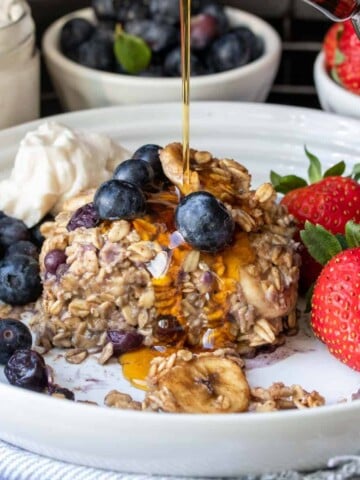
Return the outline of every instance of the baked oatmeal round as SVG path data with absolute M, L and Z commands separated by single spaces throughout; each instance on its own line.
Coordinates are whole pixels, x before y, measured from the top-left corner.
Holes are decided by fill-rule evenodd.
M 38 343 L 47 348 L 54 346 L 66 348 L 90 349 L 105 346 L 108 331 L 122 329 L 136 331 L 144 336 L 144 345 L 169 345 L 197 350 L 211 350 L 230 347 L 242 354 L 251 355 L 260 347 L 280 345 L 285 334 L 296 329 L 296 309 L 299 262 L 296 244 L 292 238 L 294 231 L 294 220 L 276 200 L 276 194 L 271 184 L 265 183 L 256 190 L 250 188 L 251 177 L 245 167 L 231 159 L 216 159 L 208 152 L 191 151 L 191 179 L 186 192 L 182 191 L 182 149 L 180 144 L 171 144 L 162 150 L 160 156 L 164 172 L 172 184 L 163 190 L 147 193 L 147 211 L 144 217 L 131 220 L 101 221 L 95 226 L 67 229 L 70 219 L 79 207 L 92 202 L 94 191 L 87 192 L 66 202 L 63 210 L 53 221 L 43 225 L 42 232 L 46 239 L 40 257 L 43 291 L 39 304 L 39 314 L 34 318 L 32 326 L 37 333 Z M 174 227 L 174 213 L 181 194 L 201 190 L 210 192 L 225 205 L 236 225 L 232 244 L 215 254 L 197 250 L 185 242 Z M 43 259 L 53 250 L 64 250 L 66 262 L 58 267 L 55 273 L 46 272 Z

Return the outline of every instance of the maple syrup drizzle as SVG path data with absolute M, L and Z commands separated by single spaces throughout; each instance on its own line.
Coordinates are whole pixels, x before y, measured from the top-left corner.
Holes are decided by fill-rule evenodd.
M 201 253 L 201 258 L 210 266 L 220 283 L 210 295 L 208 304 L 203 308 L 208 318 L 204 328 L 202 340 L 198 346 L 192 347 L 193 351 L 203 351 L 216 349 L 234 341 L 231 331 L 231 326 L 225 319 L 228 308 L 228 299 L 230 294 L 235 291 L 241 265 L 245 265 L 253 261 L 253 252 L 247 234 L 239 233 L 235 237 L 231 252 L 226 249 L 222 254 L 214 255 Z M 181 33 L 182 89 L 183 154 L 183 193 L 187 194 L 190 189 L 190 113 L 190 34 L 191 0 L 179 0 Z M 168 270 L 162 277 L 153 279 L 153 286 L 155 294 L 155 306 L 159 315 L 172 315 L 186 330 L 186 319 L 182 311 L 182 292 L 176 281 L 185 257 L 191 248 L 184 244 L 173 249 L 171 260 Z M 159 199 L 167 200 L 167 204 L 174 205 L 158 211 L 155 204 L 149 217 L 133 220 L 133 226 L 143 240 L 155 240 L 165 247 L 169 246 L 170 233 L 173 228 L 172 220 L 177 199 L 176 195 L 172 192 L 162 192 L 158 194 Z M 122 367 L 124 377 L 135 387 L 143 390 L 147 389 L 146 380 L 151 362 L 155 357 L 169 355 L 178 349 L 173 346 L 159 345 L 154 347 L 143 347 L 138 350 L 126 353 L 120 356 L 119 361 Z M 216 186 L 208 182 L 205 171 L 202 181 L 207 190 L 216 194 Z M 165 230 L 159 230 L 159 222 L 165 226 Z
M 181 37 L 181 54 L 182 76 L 182 117 L 183 139 L 183 184 L 185 193 L 190 183 L 190 32 L 191 10 L 191 0 L 179 0 Z

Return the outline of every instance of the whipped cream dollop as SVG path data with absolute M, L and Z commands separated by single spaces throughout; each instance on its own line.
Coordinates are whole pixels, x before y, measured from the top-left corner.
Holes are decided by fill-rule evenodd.
M 117 164 L 131 157 L 131 153 L 105 135 L 88 132 L 75 131 L 55 122 L 47 122 L 40 125 L 37 130 L 27 133 L 21 142 L 16 156 L 14 165 L 9 178 L 0 182 L 0 209 L 9 215 L 24 221 L 27 226 L 31 227 L 37 223 L 49 212 L 55 214 L 59 212 L 64 201 L 86 189 L 97 186 L 110 178 Z
M 22 0 L 0 0 L 0 27 L 4 26 L 11 23 L 15 22 L 21 18 L 26 10 L 27 7 L 25 2 Z

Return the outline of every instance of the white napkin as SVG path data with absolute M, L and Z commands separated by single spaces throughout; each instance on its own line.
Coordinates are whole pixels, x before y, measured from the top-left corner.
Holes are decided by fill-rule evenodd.
M 74 465 L 40 456 L 18 448 L 0 441 L 0 480 L 149 480 L 152 478 L 155 480 L 185 480 L 185 477 L 170 477 L 141 475 L 111 472 L 92 468 Z M 360 456 L 341 456 L 330 460 L 328 463 L 328 469 L 311 473 L 285 472 L 274 474 L 243 476 L 232 480 L 337 480 L 360 479 Z

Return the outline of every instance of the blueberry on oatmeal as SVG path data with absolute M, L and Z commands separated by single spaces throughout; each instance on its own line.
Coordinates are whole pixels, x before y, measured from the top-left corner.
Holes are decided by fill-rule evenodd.
M 184 197 L 177 207 L 175 214 L 175 222 L 177 228 L 187 242 L 194 247 L 200 250 L 211 252 L 219 251 L 231 243 L 233 237 L 235 225 L 231 215 L 222 203 L 218 199 L 208 192 L 199 191 Z
M 42 287 L 39 272 L 39 265 L 37 261 L 28 256 L 20 254 L 16 254 L 4 258 L 0 263 L 0 300 L 11 305 L 23 305 L 37 300 L 41 293 Z
M 118 165 L 114 171 L 113 178 L 119 180 L 123 180 L 138 186 L 140 188 L 145 188 L 151 184 L 154 179 L 154 172 L 150 164 L 143 160 L 137 160 L 131 159 L 123 162 Z
M 141 190 L 134 184 L 124 181 L 113 179 L 102 184 L 97 191 L 94 198 L 94 204 L 100 218 L 104 220 L 133 219 L 144 215 L 146 207 L 146 202 L 145 197 Z
M 46 255 L 44 259 L 44 264 L 46 272 L 52 274 L 56 274 L 60 266 L 66 264 L 66 258 L 67 258 L 65 253 L 64 250 L 59 249 L 55 249 L 50 251 L 46 254 Z
M 92 228 L 97 226 L 100 220 L 99 216 L 95 207 L 93 203 L 88 203 L 77 209 L 72 216 L 69 221 L 67 225 L 67 230 L 72 231 L 78 228 L 83 227 L 88 228 Z
M 148 162 L 152 167 L 156 176 L 163 173 L 159 153 L 162 147 L 158 145 L 154 144 L 146 144 L 137 149 L 134 153 L 132 157 L 133 159 L 142 160 Z
M 31 348 L 32 342 L 32 336 L 28 327 L 24 324 L 21 321 L 9 318 L 0 319 L 0 364 L 5 364 L 14 353 L 17 350 Z
M 30 390 L 41 392 L 48 386 L 48 379 L 45 361 L 41 355 L 35 351 L 28 349 L 19 349 L 10 358 L 7 363 L 4 370 L 5 375 L 10 384 L 16 386 Z
M 123 330 L 107 330 L 107 340 L 112 343 L 114 354 L 119 355 L 130 351 L 135 350 L 141 346 L 143 342 L 144 337 L 139 333 L 135 331 Z

